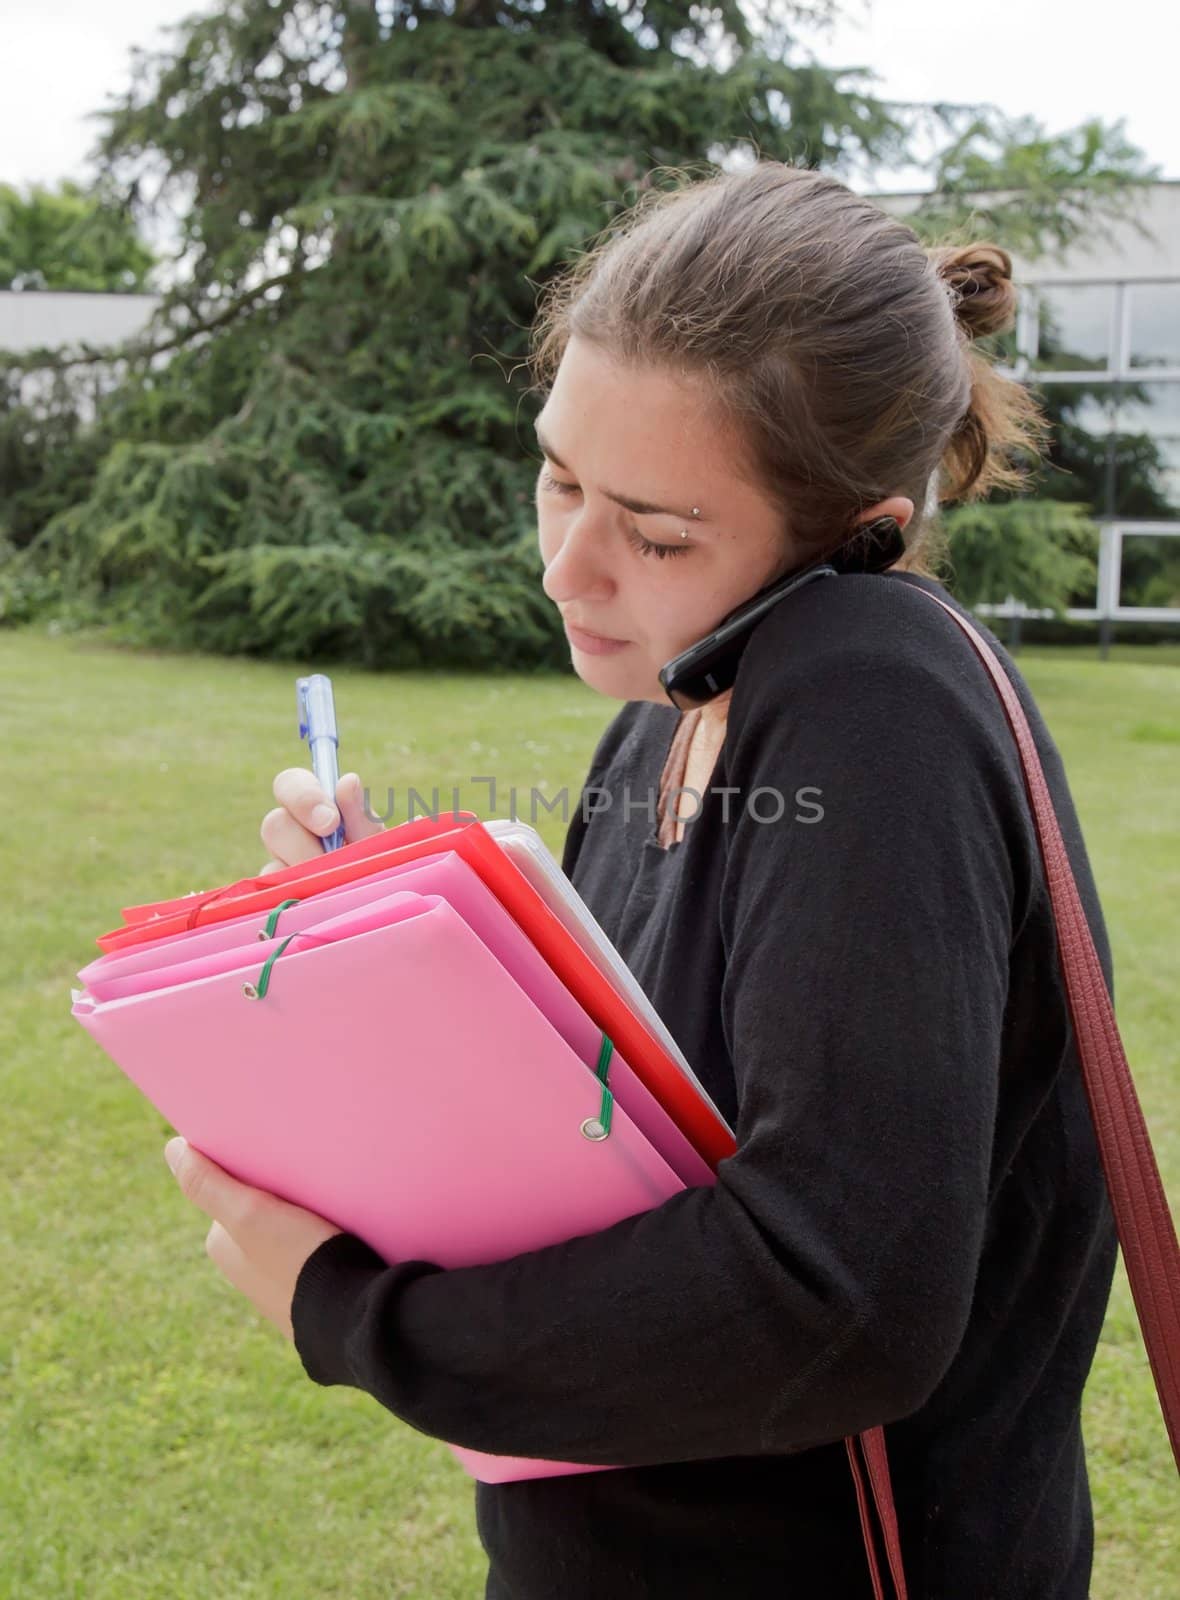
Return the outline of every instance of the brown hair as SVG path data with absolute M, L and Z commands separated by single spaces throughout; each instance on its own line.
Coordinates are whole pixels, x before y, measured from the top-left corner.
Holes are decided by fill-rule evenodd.
M 1012 454 L 1040 452 L 1045 419 L 1023 386 L 1002 376 L 973 341 L 1011 326 L 1017 302 L 1009 255 L 993 244 L 945 245 L 926 251 L 912 228 L 826 174 L 762 159 L 748 171 L 698 178 L 673 189 L 650 189 L 579 258 L 544 287 L 532 331 L 532 370 L 543 392 L 551 386 L 567 342 L 575 334 L 624 365 L 662 367 L 704 384 L 719 424 L 733 429 L 745 452 L 734 467 L 783 509 L 784 531 L 807 558 L 847 539 L 857 512 L 896 492 L 916 503 L 899 568 L 935 575 L 944 538 L 924 514 L 929 492 L 936 501 L 977 498 L 997 486 L 1015 487 L 1024 477 Z

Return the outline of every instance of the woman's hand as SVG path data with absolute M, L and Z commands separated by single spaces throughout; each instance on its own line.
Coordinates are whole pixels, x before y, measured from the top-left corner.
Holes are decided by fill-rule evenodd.
M 165 1157 L 186 1197 L 213 1220 L 206 1238 L 206 1253 L 232 1285 L 244 1293 L 256 1307 L 290 1342 L 295 1342 L 290 1312 L 298 1277 L 303 1264 L 320 1244 L 343 1231 L 315 1214 L 241 1182 L 178 1137 L 165 1144 Z
M 365 809 L 364 792 L 358 775 L 350 772 L 339 779 L 333 804 L 311 771 L 305 768 L 287 768 L 274 778 L 273 792 L 279 806 L 266 813 L 259 834 L 273 857 L 259 871 L 265 873 L 280 870 L 286 866 L 323 856 L 322 838 L 332 833 L 343 819 L 346 844 L 382 831 L 383 825 L 368 816 Z

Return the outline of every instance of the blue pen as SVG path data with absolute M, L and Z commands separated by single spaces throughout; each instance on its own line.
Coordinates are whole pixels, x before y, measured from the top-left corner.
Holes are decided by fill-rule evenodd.
M 333 806 L 338 778 L 338 736 L 331 679 L 322 673 L 298 678 L 296 684 L 300 739 L 308 738 L 314 774 Z M 326 853 L 340 848 L 345 843 L 345 830 L 342 822 L 333 833 L 322 838 L 322 847 Z

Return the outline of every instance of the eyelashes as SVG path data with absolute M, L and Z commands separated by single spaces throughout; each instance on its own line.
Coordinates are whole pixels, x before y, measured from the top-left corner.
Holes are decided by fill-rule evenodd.
M 642 556 L 654 556 L 659 560 L 687 555 L 690 547 L 684 544 L 666 545 L 648 540 L 633 525 L 627 529 L 629 542 Z M 543 489 L 562 495 L 578 493 L 576 485 L 568 484 L 554 478 L 546 469 L 542 469 L 540 479 Z

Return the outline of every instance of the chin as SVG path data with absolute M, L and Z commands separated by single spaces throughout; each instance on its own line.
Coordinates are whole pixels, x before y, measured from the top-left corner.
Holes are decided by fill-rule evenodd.
M 586 685 L 604 696 L 626 701 L 637 700 L 652 700 L 666 704 L 672 704 L 654 673 L 636 672 L 634 665 L 626 668 L 617 660 L 586 655 L 572 649 L 571 658 L 575 673 Z
M 590 687 L 604 694 L 626 696 L 626 684 L 630 674 L 620 669 L 619 665 L 603 659 L 583 654 L 575 649 L 571 649 L 571 662 L 578 677 Z

